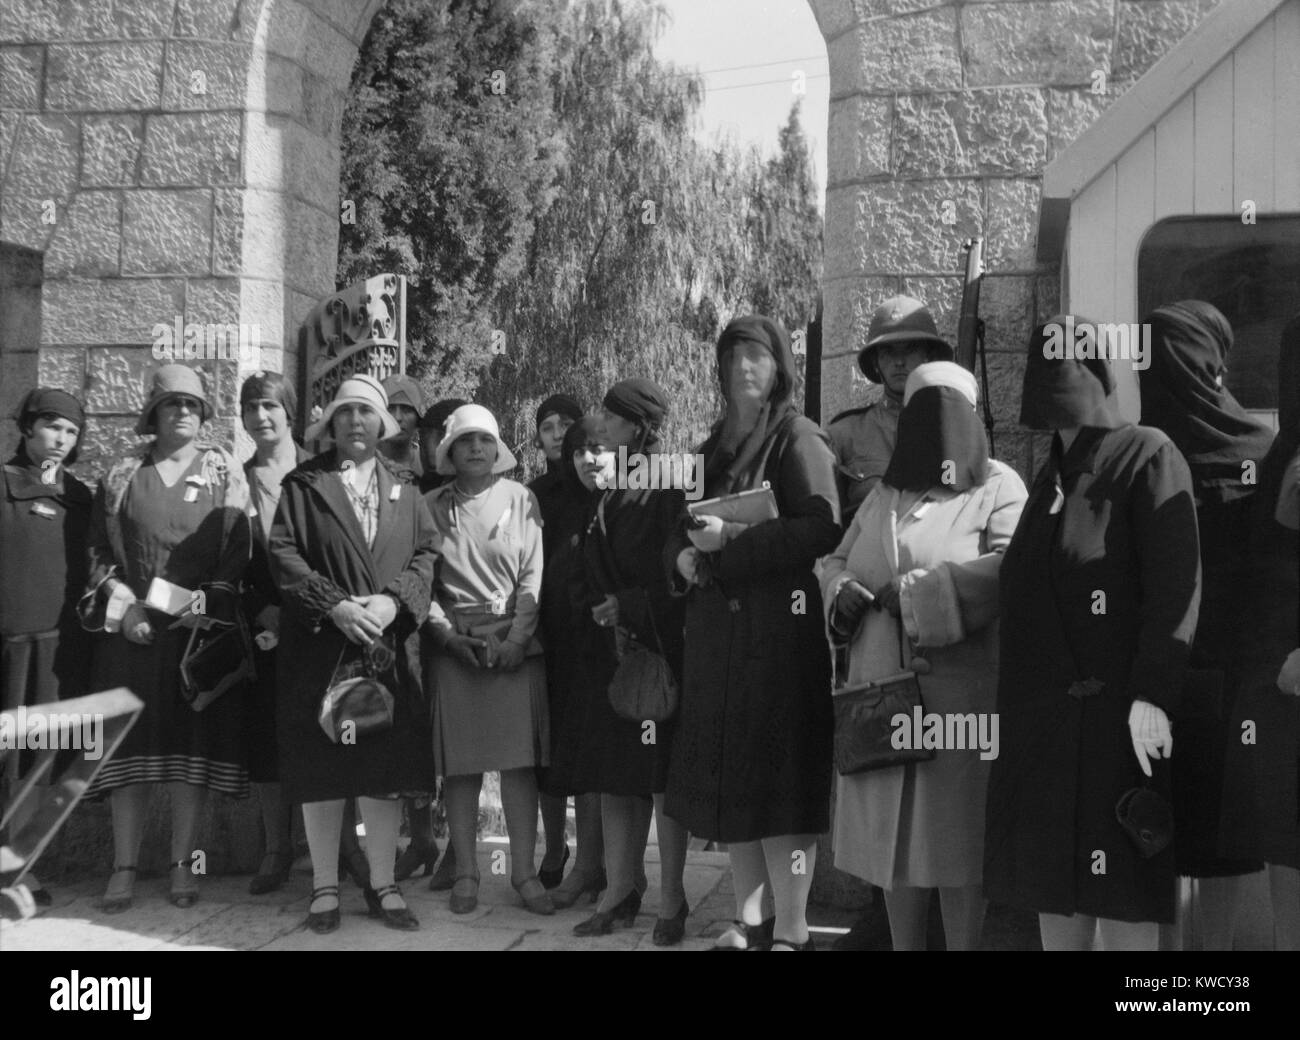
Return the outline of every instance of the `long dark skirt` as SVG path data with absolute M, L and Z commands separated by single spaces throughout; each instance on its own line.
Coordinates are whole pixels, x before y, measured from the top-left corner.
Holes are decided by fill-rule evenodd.
M 244 691 L 232 690 L 200 712 L 193 711 L 181 697 L 179 665 L 188 639 L 188 630 L 168 630 L 172 618 L 149 610 L 155 633 L 153 645 L 132 644 L 121 633 L 97 636 L 91 685 L 99 691 L 124 685 L 144 702 L 144 709 L 111 761 L 105 763 L 87 795 L 102 794 L 117 787 L 138 783 L 185 782 L 239 798 L 249 795 L 249 775 L 242 741 Z
M 253 652 L 257 679 L 248 686 L 244 699 L 244 730 L 243 737 L 250 781 L 258 783 L 274 783 L 280 780 L 276 734 L 276 652 L 257 649 Z

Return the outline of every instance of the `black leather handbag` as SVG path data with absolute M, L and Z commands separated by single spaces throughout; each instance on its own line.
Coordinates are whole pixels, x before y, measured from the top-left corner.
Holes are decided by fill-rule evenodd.
M 612 709 L 622 718 L 638 722 L 662 722 L 672 718 L 677 709 L 679 698 L 678 683 L 663 653 L 652 612 L 647 609 L 651 629 L 659 646 L 658 651 L 646 646 L 621 626 L 616 629 L 617 650 L 619 662 L 608 688 L 608 695 Z
M 215 625 L 207 629 L 192 628 L 180 665 L 180 693 L 193 711 L 202 711 L 238 684 L 255 679 L 251 637 L 242 614 L 236 611 L 234 624 Z
M 318 720 L 326 736 L 335 744 L 353 744 L 361 737 L 391 729 L 393 725 L 395 698 L 385 681 L 393 678 L 396 659 L 391 636 L 386 633 L 366 647 L 359 647 L 350 643 L 344 647 L 320 706 Z
M 935 750 L 919 747 L 894 747 L 894 718 L 900 714 L 912 719 L 917 708 L 924 714 L 924 705 L 918 676 L 903 661 L 903 626 L 900 620 L 900 672 L 884 677 L 842 687 L 833 693 L 834 726 L 833 757 L 837 772 L 844 776 L 934 759 Z

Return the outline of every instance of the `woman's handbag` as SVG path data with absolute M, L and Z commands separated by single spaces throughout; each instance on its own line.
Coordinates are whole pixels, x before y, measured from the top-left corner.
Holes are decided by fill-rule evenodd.
M 608 688 L 608 696 L 612 708 L 619 717 L 636 722 L 663 722 L 672 718 L 677 709 L 679 698 L 678 683 L 664 655 L 651 609 L 647 606 L 646 614 L 660 651 L 651 650 L 621 626 L 616 628 L 616 650 L 619 661 Z
M 324 733 L 334 744 L 353 744 L 360 737 L 392 729 L 395 699 L 383 679 L 393 671 L 396 659 L 390 635 L 385 634 L 363 648 L 350 643 L 344 647 L 320 706 L 318 719 Z
M 1142 858 L 1150 858 L 1162 852 L 1172 842 L 1174 827 L 1173 811 L 1166 799 L 1149 786 L 1131 788 L 1122 795 L 1116 806 L 1116 815 L 1119 823 Z
M 234 624 L 191 629 L 186 647 L 180 663 L 180 693 L 193 711 L 202 711 L 239 683 L 255 679 L 251 639 L 242 613 L 236 612 Z
M 844 776 L 934 759 L 934 750 L 920 747 L 898 747 L 894 741 L 894 719 L 901 714 L 911 721 L 918 710 L 924 716 L 924 708 L 918 676 L 903 663 L 903 627 L 900 619 L 900 672 L 882 678 L 845 686 L 833 694 L 834 723 L 833 756 L 837 772 Z M 918 733 L 914 733 L 912 743 L 917 743 Z

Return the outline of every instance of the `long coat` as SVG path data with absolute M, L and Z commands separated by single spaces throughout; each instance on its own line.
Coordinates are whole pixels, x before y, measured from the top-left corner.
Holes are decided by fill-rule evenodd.
M 692 587 L 687 594 L 682 696 L 666 793 L 666 811 L 696 835 L 727 843 L 791 834 L 820 834 L 829 828 L 832 722 L 829 649 L 818 606 L 819 593 L 813 567 L 816 560 L 833 549 L 841 536 L 833 454 L 824 433 L 808 419 L 796 415 L 775 430 L 760 478 L 771 483 L 781 516 L 750 527 L 712 556 L 715 581 L 706 587 Z M 668 542 L 664 563 L 672 569 L 679 551 L 691 543 L 679 532 Z
M 435 781 L 428 706 L 420 689 L 418 628 L 427 615 L 437 546 L 433 522 L 416 487 L 397 482 L 381 459 L 376 464 L 379 506 L 378 527 L 373 549 L 367 547 L 364 535 L 336 471 L 335 454 L 332 450 L 299 466 L 283 480 L 281 499 L 269 542 L 273 573 L 280 588 L 282 607 L 278 652 L 277 733 L 281 778 L 288 801 L 305 802 L 433 789 Z M 397 653 L 394 721 L 391 730 L 359 737 L 355 744 L 333 744 L 317 722 L 320 704 L 348 640 L 329 620 L 329 611 L 346 596 L 379 593 L 393 594 L 400 606 L 392 627 Z
M 1174 848 L 1143 860 L 1117 821 L 1116 804 L 1127 790 L 1145 782 L 1131 743 L 1128 719 L 1133 700 L 1144 699 L 1167 711 L 1176 734 L 1183 684 L 1200 598 L 1199 553 L 1190 475 L 1185 461 L 1163 432 L 1130 424 L 1112 428 L 1084 427 L 1062 459 L 1056 453 L 1039 474 L 1001 568 L 999 710 L 1001 748 L 990 778 L 985 846 L 985 891 L 993 901 L 1042 913 L 1080 914 L 1125 921 L 1173 922 L 1175 893 Z M 1152 788 L 1170 798 L 1170 763 L 1154 760 Z M 1089 678 L 1102 681 L 1100 692 L 1083 697 L 1075 682 Z
M 821 576 L 825 607 L 829 613 L 841 586 L 851 578 L 874 590 L 900 574 L 901 622 L 931 668 L 919 681 L 926 714 L 977 715 L 985 727 L 974 734 L 992 737 L 991 721 L 996 705 L 998 579 L 1001 556 L 1012 537 L 1028 494 L 1021 478 L 1006 465 L 991 460 L 987 482 L 964 493 L 932 488 L 900 517 L 898 491 L 881 483 L 868 495 L 837 550 L 824 561 Z M 993 740 L 985 753 L 973 739 L 964 749 L 939 749 L 934 760 L 838 778 L 833 846 L 836 867 L 887 888 L 979 885 L 982 877 L 985 799 L 991 761 L 1000 748 Z M 900 622 L 884 611 L 868 610 L 850 645 L 849 684 L 889 675 L 900 671 Z

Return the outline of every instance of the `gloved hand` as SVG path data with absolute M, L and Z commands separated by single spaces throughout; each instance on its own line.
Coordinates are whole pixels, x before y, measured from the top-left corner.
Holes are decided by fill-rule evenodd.
M 834 627 L 846 634 L 851 635 L 857 630 L 862 618 L 874 600 L 872 593 L 856 579 L 849 579 L 840 588 L 835 598 L 833 621 Z
M 1300 696 L 1300 648 L 1291 652 L 1284 663 L 1276 681 L 1277 686 L 1283 693 Z
M 1129 717 L 1129 726 L 1135 754 L 1142 770 L 1147 777 L 1152 777 L 1150 759 L 1171 758 L 1173 743 L 1169 718 L 1162 708 L 1141 699 L 1133 701 Z

